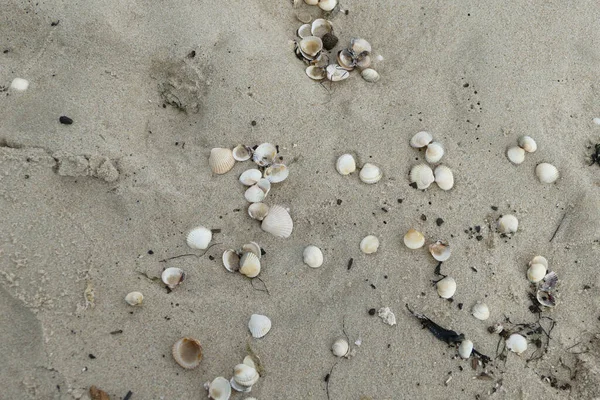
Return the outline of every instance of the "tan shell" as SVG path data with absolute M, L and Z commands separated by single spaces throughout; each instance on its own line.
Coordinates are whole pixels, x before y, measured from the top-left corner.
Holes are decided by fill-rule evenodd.
M 370 55 L 366 53 L 364 53 L 356 57 L 356 67 L 361 70 L 367 69 L 371 66 L 372 62 Z M 368 73 L 372 76 L 368 77 L 363 76 L 364 79 L 368 81 L 374 78 L 374 76 L 371 71 Z M 377 77 L 375 81 L 371 81 L 376 83 L 376 80 L 379 80 L 379 75 L 377 72 Z
M 306 71 L 307 76 L 314 80 L 321 80 L 326 78 L 327 74 L 324 68 L 313 65 L 311 65 L 306 68 L 305 73 Z
M 246 252 L 248 253 L 244 253 L 240 260 L 240 268 L 239 272 L 244 275 L 250 278 L 253 278 L 259 275 L 261 268 L 260 260 L 255 254 L 251 252 Z
M 425 238 L 423 234 L 411 228 L 405 235 L 403 239 L 406 246 L 410 249 L 417 249 L 422 247 L 425 243 Z
M 293 221 L 286 209 L 277 205 L 275 205 L 270 208 L 269 212 L 262 222 L 261 228 L 265 231 L 277 237 L 286 238 L 291 235 L 293 228 Z
M 231 149 L 223 148 L 212 148 L 209 158 L 209 165 L 213 173 L 218 174 L 224 174 L 231 170 L 235 164 L 235 160 Z
M 261 221 L 268 215 L 269 211 L 269 207 L 267 204 L 260 202 L 256 202 L 258 203 L 252 203 L 248 208 L 248 213 L 251 218 L 256 220 Z
M 175 342 L 172 348 L 172 355 L 176 362 L 185 369 L 193 369 L 198 366 L 202 358 L 202 346 L 198 340 L 190 337 L 184 337 Z
M 313 59 L 317 57 L 323 48 L 323 44 L 321 38 L 314 36 L 309 36 L 302 39 L 299 44 L 300 49 L 302 53 L 305 57 L 309 59 Z
M 532 153 L 536 151 L 537 149 L 537 144 L 534 139 L 529 136 L 520 136 L 518 140 L 518 144 L 521 148 L 527 152 Z
M 366 81 L 369 82 L 373 83 L 377 82 L 380 78 L 380 77 L 379 73 L 375 70 L 370 68 L 365 68 L 361 73 L 362 78 Z

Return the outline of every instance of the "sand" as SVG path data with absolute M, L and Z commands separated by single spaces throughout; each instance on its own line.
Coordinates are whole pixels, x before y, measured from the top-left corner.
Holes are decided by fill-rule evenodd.
M 155 2 L 105 0 L 90 2 L 34 2 L 7 0 L 0 16 L 0 83 L 6 89 L 17 76 L 31 82 L 26 92 L 3 91 L 0 112 L 0 310 L 1 399 L 87 399 L 89 386 L 96 385 L 117 400 L 132 392 L 132 399 L 206 399 L 203 383 L 219 376 L 231 377 L 232 368 L 246 356 L 248 318 L 254 313 L 268 314 L 274 326 L 264 339 L 249 341 L 267 370 L 250 394 L 259 399 L 529 399 L 600 398 L 599 280 L 597 271 L 600 254 L 600 167 L 588 165 L 589 145 L 600 141 L 597 72 L 600 59 L 598 21 L 600 9 L 596 1 L 525 3 L 347 0 L 334 20 L 341 47 L 352 36 L 363 36 L 384 59 L 376 67 L 383 78 L 373 85 L 356 75 L 338 85 L 321 85 L 308 79 L 288 44 L 299 24 L 289 1 Z M 524 355 L 510 354 L 476 370 L 426 330 L 405 310 L 405 303 L 443 326 L 465 334 L 480 352 L 495 358 L 499 338 L 485 329 L 496 322 L 535 323 L 540 316 L 529 310 L 527 263 L 536 254 L 544 255 L 559 278 L 559 306 L 541 314 L 544 330 L 555 324 L 546 352 L 536 351 L 534 334 Z M 273 188 L 266 202 L 289 206 L 296 227 L 288 240 L 267 235 L 246 213 L 247 204 L 237 177 L 252 164 L 239 162 L 228 175 L 214 176 L 207 166 L 210 148 L 276 143 L 291 171 L 289 179 Z M 429 130 L 447 149 L 442 161 L 454 170 L 456 185 L 447 193 L 434 186 L 422 192 L 409 187 L 408 170 L 425 157 L 407 143 L 420 130 Z M 458 287 L 453 303 L 439 298 L 431 284 L 436 264 L 425 249 L 408 250 L 401 241 L 409 227 L 422 231 L 428 240 L 447 239 L 455 250 L 441 270 L 457 279 Z M 237 248 L 253 239 L 264 248 L 262 283 L 226 272 L 219 260 L 224 249 Z M 360 165 L 373 161 L 385 171 L 383 180 L 366 186 L 354 174 L 343 178 L 334 169 L 335 158 L 347 151 L 356 155 Z M 170 356 L 171 345 L 181 336 L 196 336 L 204 345 L 204 359 L 197 370 L 185 371 Z M 187 230 L 199 224 L 220 231 L 208 252 L 191 251 L 184 242 Z M 523 133 L 535 138 L 539 148 L 517 167 L 506 160 L 505 151 Z M 153 279 L 168 265 L 185 269 L 188 279 L 171 293 Z M 329 346 L 344 330 L 352 341 L 363 339 L 352 359 L 335 359 Z M 519 232 L 504 239 L 495 230 L 495 219 L 509 212 L 520 218 Z M 541 185 L 533 171 L 540 161 L 555 164 L 562 176 L 555 184 Z M 302 264 L 302 249 L 310 243 L 322 248 L 326 262 L 317 270 Z M 376 254 L 362 255 L 357 245 L 367 234 L 377 235 L 382 243 Z M 492 311 L 489 321 L 478 321 L 469 314 L 476 301 L 485 301 Z M 388 326 L 367 310 L 391 307 L 398 325 Z M 122 299 L 134 289 L 145 294 L 144 306 L 132 309 Z M 70 126 L 59 123 L 60 115 L 74 119 Z M 490 379 L 473 379 L 485 371 Z M 160 261 L 190 253 L 198 255 Z

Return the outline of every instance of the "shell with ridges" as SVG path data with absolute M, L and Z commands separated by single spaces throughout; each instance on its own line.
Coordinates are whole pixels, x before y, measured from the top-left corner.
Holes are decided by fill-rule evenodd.
M 313 245 L 310 245 L 305 248 L 303 252 L 303 260 L 305 264 L 312 268 L 317 268 L 323 265 L 323 254 L 321 250 L 317 247 Z
M 261 227 L 264 231 L 269 233 L 277 237 L 286 238 L 290 236 L 293 230 L 293 221 L 286 209 L 278 205 L 275 205 L 270 208 L 269 212 L 262 222 Z
M 172 355 L 176 362 L 185 369 L 192 369 L 198 366 L 202 358 L 202 346 L 198 340 L 190 337 L 184 337 L 175 342 L 172 348 Z
M 472 315 L 476 318 L 480 320 L 486 320 L 489 318 L 490 314 L 489 307 L 484 303 L 477 302 L 473 307 L 472 310 Z
M 512 163 L 517 165 L 523 163 L 525 159 L 525 152 L 522 148 L 517 146 L 513 146 L 508 149 L 506 155 L 507 157 Z
M 518 228 L 518 220 L 515 216 L 510 214 L 507 214 L 498 219 L 498 229 L 500 233 L 511 234 L 517 232 Z
M 249 320 L 248 327 L 251 333 L 254 338 L 261 338 L 265 336 L 270 330 L 272 325 L 271 320 L 267 316 L 258 314 L 253 314 Z
M 459 346 L 458 348 L 458 352 L 461 358 L 466 359 L 468 359 L 471 355 L 473 348 L 473 342 L 469 340 L 463 340 Z
M 374 83 L 378 81 L 380 77 L 379 73 L 375 70 L 371 68 L 366 68 L 362 70 L 361 75 L 364 80 L 368 82 Z M 363 63 L 361 67 L 364 68 L 364 65 Z M 370 65 L 370 60 L 369 63 Z
M 236 382 L 234 377 L 232 377 L 229 382 L 231 386 L 232 389 L 238 392 L 247 393 L 251 391 L 252 387 L 250 386 L 245 386 L 241 385 Z
M 455 280 L 451 277 L 448 276 L 437 282 L 436 287 L 438 295 L 442 298 L 448 299 L 452 297 L 455 293 L 457 286 Z
M 267 204 L 260 202 L 255 202 L 257 203 L 252 203 L 248 208 L 248 213 L 251 218 L 256 220 L 261 221 L 266 217 L 269 211 L 269 207 Z
M 125 300 L 129 305 L 134 306 L 138 306 L 142 305 L 144 295 L 140 292 L 134 291 L 135 292 L 131 292 L 126 295 Z
M 238 254 L 233 249 L 229 249 L 224 251 L 222 258 L 223 266 L 230 272 L 235 272 L 239 271 L 240 267 L 240 258 Z
M 265 191 L 260 187 L 256 184 L 247 189 L 245 192 L 244 196 L 247 201 L 251 203 L 254 203 L 261 202 L 265 199 L 266 195 Z
M 208 391 L 208 395 L 209 399 L 218 400 L 229 400 L 231 393 L 231 388 L 230 384 L 228 380 L 222 377 L 216 377 L 212 382 L 205 384 L 205 387 Z
M 259 244 L 255 242 L 252 241 L 242 246 L 242 252 L 247 253 L 245 252 L 250 252 L 254 254 L 255 254 L 260 260 L 262 256 L 261 248 Z
M 411 170 L 410 175 L 410 182 L 416 184 L 417 188 L 422 190 L 428 188 L 435 180 L 434 176 L 433 171 L 428 165 L 424 164 L 419 164 L 414 166 Z
M 433 141 L 433 137 L 430 132 L 422 131 L 417 133 L 410 139 L 410 143 L 411 147 L 417 148 L 421 148 L 426 146 Z
M 261 270 L 261 266 L 259 258 L 255 254 L 251 252 L 246 252 L 248 253 L 244 253 L 240 260 L 240 267 L 239 272 L 244 275 L 250 278 L 254 278 L 254 277 L 258 276 Z
M 447 242 L 438 240 L 434 243 L 429 245 L 429 251 L 435 260 L 442 262 L 447 261 L 451 254 L 451 248 Z
M 240 145 L 236 146 L 232 151 L 233 158 L 237 161 L 246 161 L 250 159 L 252 155 L 252 151 L 249 147 L 240 144 Z
M 252 159 L 258 166 L 265 167 L 271 164 L 275 158 L 277 154 L 277 150 L 276 146 L 275 146 L 270 143 L 263 143 L 254 150 Z
M 161 274 L 161 278 L 164 284 L 168 286 L 171 289 L 173 289 L 183 282 L 186 276 L 184 271 L 179 268 L 174 267 L 170 267 L 165 269 Z
M 512 334 L 506 341 L 506 345 L 509 350 L 519 355 L 526 351 L 527 347 L 527 342 L 526 338 L 519 334 Z
M 367 254 L 371 254 L 377 251 L 379 246 L 379 240 L 376 236 L 372 235 L 368 235 L 361 240 L 360 245 L 360 249 L 363 253 Z
M 350 154 L 343 154 L 337 159 L 336 164 L 336 169 L 339 174 L 344 175 L 348 175 L 356 170 L 356 163 L 354 157 Z
M 518 140 L 518 144 L 521 148 L 527 152 L 532 153 L 536 151 L 537 149 L 537 144 L 534 139 L 529 136 L 520 136 Z
M 212 171 L 216 174 L 224 174 L 231 170 L 235 164 L 235 160 L 231 149 L 223 148 L 212 148 L 209 158 L 209 165 Z
M 250 169 L 246 171 L 245 171 L 240 175 L 239 180 L 243 185 L 247 186 L 251 186 L 255 184 L 262 178 L 262 174 L 260 170 L 256 169 Z
M 198 227 L 191 229 L 188 233 L 186 237 L 186 241 L 189 247 L 193 249 L 198 249 L 202 250 L 207 249 L 212 239 L 212 231 L 202 226 L 198 226 Z
M 382 179 L 383 174 L 381 170 L 377 165 L 370 163 L 365 163 L 361 169 L 359 175 L 360 180 L 365 183 L 369 184 L 373 184 L 378 182 Z
M 543 280 L 546 275 L 547 270 L 545 266 L 541 264 L 532 264 L 528 269 L 527 273 L 527 277 L 529 281 L 533 283 L 537 283 Z
M 537 178 L 543 183 L 549 183 L 547 184 L 554 183 L 559 177 L 559 173 L 556 167 L 548 163 L 541 163 L 537 165 L 535 170 Z
M 264 170 L 264 177 L 271 183 L 279 183 L 283 181 L 287 178 L 289 174 L 289 170 L 286 165 L 282 164 L 273 164 Z
M 427 148 L 425 154 L 426 161 L 429 163 L 436 163 L 440 161 L 444 154 L 444 149 L 441 143 L 437 142 L 432 142 L 427 145 Z
M 260 376 L 255 368 L 242 363 L 235 366 L 233 376 L 234 380 L 239 384 L 246 387 L 249 387 L 253 385 L 259 380 Z
M 350 348 L 348 342 L 343 338 L 337 338 L 339 339 L 335 340 L 333 344 L 331 349 L 333 354 L 338 357 L 344 357 L 348 355 Z
M 439 165 L 434 171 L 435 181 L 439 188 L 446 191 L 452 189 L 454 183 L 454 179 L 452 171 L 449 167 L 443 165 Z

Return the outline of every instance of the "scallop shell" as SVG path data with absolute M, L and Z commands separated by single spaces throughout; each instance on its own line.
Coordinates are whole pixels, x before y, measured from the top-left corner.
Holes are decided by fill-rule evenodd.
M 458 352 L 461 358 L 466 359 L 470 358 L 473 348 L 473 342 L 469 340 L 463 340 L 460 344 L 458 348 Z
M 240 144 L 240 145 L 236 146 L 232 151 L 232 155 L 235 160 L 241 162 L 249 160 L 252 156 L 252 149 L 249 147 Z
M 269 143 L 263 143 L 257 147 L 254 151 L 252 159 L 258 166 L 265 167 L 271 164 L 275 158 L 277 154 L 277 147 Z
M 224 174 L 233 168 L 235 161 L 232 150 L 225 148 L 212 148 L 209 158 L 209 165 L 213 173 L 218 174 Z
M 365 183 L 369 184 L 373 184 L 378 182 L 382 179 L 383 174 L 381 170 L 378 166 L 371 163 L 365 163 L 361 169 L 359 175 L 360 180 Z
M 301 25 L 297 32 L 297 35 L 302 39 L 307 37 L 312 36 L 311 28 L 311 24 L 307 23 Z
M 331 349 L 333 354 L 338 357 L 344 357 L 348 355 L 350 350 L 349 343 L 343 338 L 337 338 L 339 339 L 335 340 L 333 344 Z
M 336 169 L 339 174 L 344 175 L 348 175 L 356 170 L 356 163 L 354 157 L 350 154 L 343 154 L 337 159 L 336 164 Z
M 355 66 L 355 61 L 353 56 L 351 52 L 347 49 L 343 49 L 338 52 L 337 57 L 337 61 L 340 67 L 341 67 L 349 71 L 353 70 Z
M 345 69 L 337 64 L 331 64 L 326 67 L 327 79 L 333 82 L 340 81 L 348 78 L 350 74 L 348 73 L 350 72 Z
M 250 169 L 246 171 L 245 171 L 240 175 L 239 180 L 243 185 L 247 186 L 251 186 L 255 184 L 262 178 L 262 174 L 260 170 L 256 169 Z
M 233 377 L 232 377 L 230 381 L 229 382 L 231 386 L 232 389 L 238 392 L 247 393 L 251 391 L 252 387 L 250 386 L 247 387 L 242 385 L 238 384 Z
M 253 278 L 259 275 L 261 268 L 260 260 L 253 252 L 248 252 L 243 254 L 240 260 L 240 267 L 239 272 L 244 275 L 250 278 Z
M 433 141 L 433 137 L 430 132 L 422 131 L 417 133 L 410 139 L 410 145 L 415 148 L 421 148 L 426 146 Z
M 436 287 L 438 295 L 442 298 L 448 299 L 452 297 L 455 293 L 456 289 L 456 284 L 455 280 L 451 277 L 448 276 L 437 282 Z
M 427 148 L 425 154 L 426 161 L 429 163 L 436 163 L 440 161 L 444 154 L 444 149 L 441 143 L 437 142 L 432 142 L 427 145 Z
M 370 54 L 372 49 L 370 43 L 365 40 L 361 38 L 354 38 L 352 39 L 351 40 L 351 46 L 350 48 L 354 54 L 358 56 L 359 55 L 365 52 Z
M 256 220 L 261 221 L 266 217 L 269 211 L 269 206 L 264 203 L 260 202 L 256 202 L 258 203 L 252 203 L 248 208 L 248 213 L 250 217 Z
M 519 355 L 526 351 L 527 347 L 527 342 L 526 338 L 519 334 L 512 334 L 506 341 L 506 345 L 509 350 Z
M 328 12 L 333 10 L 336 6 L 338 2 L 338 0 L 320 0 L 318 4 L 319 8 L 320 8 L 324 11 L 326 11 Z
M 293 228 L 293 221 L 286 209 L 277 205 L 275 205 L 270 208 L 269 212 L 262 222 L 261 229 L 277 237 L 286 238 L 291 235 Z
M 531 266 L 533 264 L 541 264 L 548 268 L 548 262 L 546 258 L 542 256 L 538 255 L 537 255 L 529 262 L 529 266 Z
M 235 382 L 242 386 L 249 387 L 255 384 L 259 380 L 260 376 L 255 368 L 242 363 L 234 366 L 233 378 Z
M 380 77 L 379 73 L 375 70 L 371 68 L 367 68 L 365 67 L 365 63 L 361 63 L 361 65 L 360 66 L 357 62 L 357 66 L 364 68 L 361 73 L 362 78 L 366 81 L 372 83 L 379 81 Z M 370 63 L 370 58 L 368 63 L 369 65 Z
M 518 228 L 518 219 L 513 215 L 507 214 L 498 219 L 498 229 L 500 233 L 511 234 L 517 232 Z
M 323 48 L 322 39 L 316 36 L 309 36 L 302 39 L 299 44 L 300 49 L 305 58 L 311 60 L 315 58 L 319 55 Z
M 323 265 L 323 254 L 321 250 L 317 247 L 313 245 L 310 245 L 305 248 L 303 252 L 303 260 L 305 264 L 312 268 L 317 268 Z
M 209 399 L 218 400 L 229 400 L 231 393 L 231 388 L 230 384 L 228 380 L 222 377 L 218 377 L 208 384 L 204 384 L 208 391 L 208 395 Z
M 270 330 L 272 324 L 270 319 L 266 316 L 257 314 L 253 314 L 249 320 L 248 327 L 251 333 L 254 338 L 261 338 L 265 336 Z
M 126 295 L 125 300 L 129 305 L 134 306 L 138 306 L 142 305 L 144 295 L 140 292 L 133 291 L 135 292 L 131 292 Z
M 542 183 L 554 183 L 559 177 L 559 173 L 556 167 L 548 163 L 541 163 L 537 165 L 535 171 L 538 178 Z
M 282 164 L 273 164 L 267 168 L 264 173 L 264 177 L 271 183 L 279 183 L 283 181 L 287 178 L 289 174 L 289 170 L 286 165 Z
M 311 65 L 306 68 L 306 73 L 311 79 L 316 80 L 321 80 L 326 78 L 327 74 L 324 68 L 313 65 Z
M 472 310 L 472 315 L 476 318 L 480 320 L 486 320 L 489 318 L 490 314 L 489 307 L 484 303 L 477 302 L 473 307 Z
M 547 291 L 543 290 L 538 290 L 536 296 L 537 299 L 540 304 L 546 307 L 547 307 L 551 308 L 556 306 L 556 300 L 555 296 L 551 293 Z
M 319 18 L 314 20 L 311 26 L 311 32 L 312 36 L 317 36 L 315 37 L 323 38 L 324 35 L 333 31 L 333 26 L 330 21 L 322 18 Z
M 212 231 L 202 226 L 197 227 L 192 229 L 187 233 L 186 241 L 189 247 L 193 249 L 198 249 L 202 250 L 207 249 L 212 239 Z
M 411 183 L 416 184 L 417 188 L 422 190 L 428 188 L 435 180 L 434 176 L 433 171 L 428 165 L 424 164 L 418 164 L 411 169 L 410 176 Z
M 437 241 L 434 243 L 429 245 L 429 251 L 435 260 L 442 262 L 447 261 L 451 254 L 451 249 L 448 243 L 444 241 Z
M 240 258 L 238 254 L 233 249 L 229 249 L 224 251 L 222 258 L 223 264 L 226 269 L 230 272 L 235 272 L 239 271 L 240 267 Z
M 252 241 L 242 246 L 242 252 L 247 253 L 245 252 L 250 252 L 256 255 L 260 261 L 262 255 L 261 246 L 257 243 Z
M 161 274 L 161 278 L 164 284 L 168 286 L 171 289 L 173 289 L 182 283 L 185 279 L 186 275 L 182 269 L 174 267 L 170 267 L 165 269 Z
M 508 149 L 506 154 L 508 159 L 514 164 L 518 165 L 519 164 L 523 163 L 525 159 L 525 152 L 522 148 L 517 146 L 513 146 Z
M 176 362 L 185 369 L 193 369 L 198 366 L 202 358 L 202 346 L 198 340 L 190 337 L 184 337 L 175 342 L 172 348 L 172 355 Z
M 376 252 L 378 250 L 379 244 L 379 240 L 376 236 L 372 235 L 368 235 L 361 240 L 360 245 L 360 249 L 363 253 L 367 254 L 371 254 Z
M 535 283 L 537 283 L 543 280 L 546 275 L 547 270 L 545 266 L 541 264 L 532 264 L 529 268 L 527 272 L 527 278 L 530 282 Z
M 534 139 L 529 136 L 520 136 L 518 140 L 518 145 L 525 151 L 531 153 L 535 152 L 537 149 L 537 145 Z
M 435 181 L 439 188 L 446 191 L 452 189 L 454 183 L 454 179 L 453 174 L 451 169 L 443 165 L 439 165 L 434 172 L 435 177 Z
M 414 229 L 409 229 L 409 231 L 405 234 L 403 239 L 406 246 L 410 249 L 417 249 L 422 247 L 425 243 L 425 238 L 423 234 L 418 231 Z
M 317 5 L 319 2 L 319 0 L 304 0 L 307 5 Z

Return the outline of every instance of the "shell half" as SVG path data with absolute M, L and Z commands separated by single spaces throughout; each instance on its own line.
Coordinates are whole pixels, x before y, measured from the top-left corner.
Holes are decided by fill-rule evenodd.
M 187 233 L 186 241 L 189 247 L 193 249 L 198 249 L 202 250 L 207 249 L 212 239 L 212 231 L 202 226 L 197 227 L 192 229 Z
M 434 170 L 435 181 L 439 188 L 446 191 L 451 189 L 454 185 L 454 179 L 452 170 L 446 166 L 440 165 Z
M 208 390 L 208 395 L 209 399 L 218 400 L 229 400 L 231 393 L 231 388 L 230 384 L 228 380 L 222 377 L 217 377 L 211 382 L 205 386 Z
M 311 34 L 322 39 L 324 35 L 333 31 L 333 26 L 330 21 L 322 18 L 318 18 L 313 21 L 310 30 Z
M 251 186 L 255 184 L 262 178 L 262 174 L 260 170 L 256 169 L 250 169 L 246 171 L 245 171 L 240 175 L 239 180 L 243 185 L 247 186 Z
M 517 165 L 523 163 L 525 159 L 525 152 L 522 148 L 517 146 L 513 146 L 508 149 L 506 153 L 507 157 L 512 163 Z
M 463 340 L 459 346 L 458 348 L 458 352 L 461 358 L 466 359 L 470 358 L 473 348 L 473 342 L 469 340 Z
M 270 143 L 263 143 L 257 147 L 254 151 L 252 158 L 255 163 L 261 167 L 265 167 L 271 164 L 274 160 L 277 154 L 277 150 L 276 146 L 275 146 Z
M 558 169 L 554 166 L 548 163 L 541 163 L 537 165 L 535 170 L 537 178 L 543 183 L 549 183 L 547 184 L 553 183 L 559 178 L 559 174 Z
M 258 203 L 252 203 L 248 208 L 248 213 L 251 218 L 256 220 L 261 221 L 266 217 L 269 211 L 269 207 L 267 204 L 260 202 L 256 202 Z
M 175 342 L 172 348 L 172 355 L 176 362 L 185 369 L 194 369 L 199 365 L 202 358 L 202 346 L 198 340 L 190 337 L 184 337 Z
M 508 214 L 499 218 L 498 223 L 498 229 L 500 233 L 507 234 L 512 234 L 518 231 L 518 219 L 514 215 Z
M 289 170 L 286 165 L 282 164 L 273 164 L 265 169 L 264 176 L 270 183 L 278 183 L 283 182 L 287 178 L 289 174 Z
M 363 253 L 367 254 L 371 254 L 376 252 L 378 250 L 379 244 L 379 240 L 376 236 L 372 235 L 368 235 L 361 240 L 360 245 L 360 249 Z
M 259 244 L 255 242 L 252 241 L 242 246 L 242 252 L 247 253 L 245 252 L 250 252 L 256 255 L 260 261 L 262 255 L 261 248 Z
M 144 296 L 141 292 L 139 292 L 133 291 L 135 292 L 131 292 L 126 295 L 125 300 L 129 305 L 134 306 L 138 306 L 142 305 Z
M 426 146 L 433 141 L 433 137 L 430 132 L 422 131 L 417 133 L 410 139 L 410 143 L 411 147 L 417 148 L 421 148 Z
M 483 321 L 488 319 L 490 315 L 489 307 L 484 303 L 477 302 L 473 307 L 472 310 L 472 315 L 476 318 Z
M 440 161 L 444 154 L 444 149 L 441 143 L 437 142 L 432 142 L 427 145 L 427 148 L 425 154 L 426 161 L 429 163 L 436 163 Z
M 345 176 L 350 174 L 356 170 L 356 163 L 354 157 L 350 154 L 343 154 L 337 159 L 336 164 L 336 169 L 338 173 Z
M 243 145 L 239 144 L 241 145 L 236 146 L 232 151 L 233 158 L 237 161 L 243 162 L 249 160 L 252 156 L 252 150 L 250 147 Z
M 259 380 L 260 376 L 255 368 L 242 363 L 237 365 L 234 367 L 233 378 L 235 382 L 242 386 L 249 387 L 255 384 Z
M 306 68 L 305 72 L 306 72 L 307 76 L 314 80 L 321 80 L 326 78 L 327 74 L 324 68 L 318 66 L 312 65 L 311 65 Z
M 451 249 L 448 243 L 444 241 L 437 241 L 434 243 L 429 245 L 429 251 L 435 260 L 442 262 L 447 261 L 451 254 Z
M 509 350 L 519 355 L 526 351 L 527 347 L 527 342 L 526 338 L 519 334 L 512 334 L 506 341 L 506 345 Z
M 433 171 L 428 165 L 424 164 L 419 164 L 414 166 L 411 170 L 410 175 L 410 179 L 411 183 L 415 184 L 417 189 L 423 190 L 428 188 L 435 180 L 434 176 Z
M 303 260 L 305 264 L 312 268 L 318 268 L 322 265 L 324 260 L 322 251 L 317 246 L 311 245 L 305 248 L 303 252 Z
M 546 267 L 544 265 L 540 264 L 532 264 L 529 268 L 527 272 L 527 278 L 530 282 L 535 283 L 537 283 L 543 280 L 546 275 L 547 271 Z
M 251 252 L 246 252 L 248 253 L 244 253 L 240 260 L 240 267 L 239 272 L 244 275 L 250 278 L 253 278 L 259 275 L 261 268 L 260 260 L 255 254 Z
M 410 249 L 418 249 L 422 247 L 425 243 L 425 239 L 424 235 L 420 232 L 414 229 L 410 229 L 404 236 L 403 240 L 405 245 Z
M 272 325 L 271 321 L 266 315 L 253 314 L 250 319 L 248 325 L 249 330 L 254 338 L 261 338 L 265 336 L 270 330 Z
M 455 280 L 451 277 L 448 276 L 437 282 L 436 287 L 438 295 L 442 298 L 449 299 L 454 295 L 457 287 Z
M 326 67 L 326 69 L 327 79 L 333 82 L 340 81 L 346 79 L 350 76 L 349 71 L 337 64 L 331 64 Z
M 537 149 L 537 144 L 534 139 L 529 136 L 520 136 L 518 140 L 518 145 L 525 151 L 531 153 L 535 152 Z
M 240 267 L 240 258 L 238 254 L 233 249 L 229 249 L 224 251 L 222 258 L 223 266 L 230 272 L 235 272 L 239 271 Z
M 380 74 L 375 70 L 371 68 L 367 68 L 370 63 L 370 57 L 366 56 L 362 60 L 357 62 L 356 66 L 360 68 L 364 68 L 361 73 L 362 78 L 367 82 L 374 83 L 380 80 Z
M 264 231 L 281 238 L 286 238 L 290 236 L 293 230 L 293 222 L 290 215 L 286 209 L 278 205 L 275 205 L 270 208 L 268 213 L 262 222 L 261 227 Z
M 344 357 L 348 355 L 350 349 L 349 344 L 344 338 L 340 338 L 336 340 L 335 340 L 333 344 L 331 349 L 333 354 L 338 357 Z
M 361 169 L 359 175 L 360 180 L 365 183 L 369 184 L 373 184 L 378 182 L 382 179 L 383 174 L 381 170 L 377 165 L 369 163 L 365 163 Z
M 164 270 L 161 275 L 161 278 L 164 284 L 168 286 L 171 290 L 178 286 L 185 280 L 186 276 L 185 272 L 179 268 L 173 267 L 169 267 Z
M 223 148 L 212 148 L 209 158 L 209 165 L 213 173 L 218 174 L 224 174 L 231 170 L 235 164 L 235 160 L 231 149 Z

